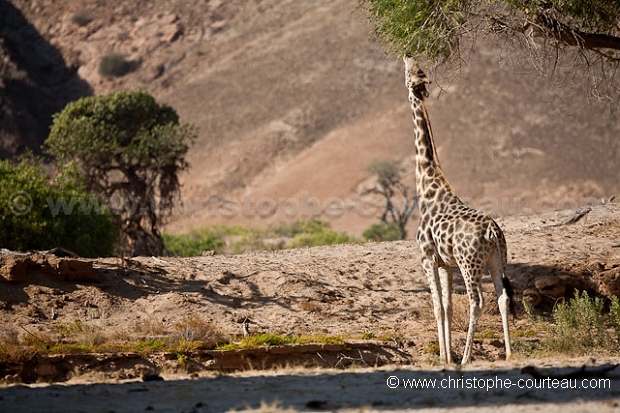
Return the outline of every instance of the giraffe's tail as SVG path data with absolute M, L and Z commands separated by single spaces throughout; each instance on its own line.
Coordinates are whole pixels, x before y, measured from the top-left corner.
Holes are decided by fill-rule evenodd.
M 509 299 L 509 309 L 513 317 L 517 318 L 514 300 L 514 290 L 511 283 L 509 279 L 505 273 L 505 262 L 506 258 L 504 256 L 504 262 L 502 266 L 501 280 L 503 288 L 504 288 Z M 493 224 L 488 229 L 487 236 L 491 239 L 495 240 L 497 250 L 497 254 L 501 255 L 500 241 L 504 242 L 504 236 L 501 230 L 497 224 L 493 220 Z
M 502 273 L 502 284 L 504 288 L 505 289 L 509 299 L 509 309 L 513 317 L 517 318 L 517 316 L 513 297 L 514 295 L 514 291 L 510 281 L 506 275 Z

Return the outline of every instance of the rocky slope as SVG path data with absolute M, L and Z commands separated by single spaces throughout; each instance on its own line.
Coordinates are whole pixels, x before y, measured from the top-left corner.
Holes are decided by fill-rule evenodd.
M 215 222 L 261 225 L 312 217 L 330 220 L 334 227 L 357 235 L 377 219 L 380 201 L 360 195 L 371 182 L 366 167 L 376 159 L 403 159 L 408 183 L 413 183 L 410 115 L 398 59 L 384 54 L 377 43 L 369 40 L 370 29 L 355 0 L 297 2 L 292 0 L 179 1 L 123 1 L 16 0 L 11 3 L 21 11 L 37 35 L 63 59 L 66 65 L 98 94 L 121 88 L 144 88 L 177 109 L 183 120 L 199 126 L 199 138 L 188 155 L 193 168 L 182 178 L 184 203 L 167 229 L 176 232 Z M 619 127 L 606 102 L 589 102 L 584 80 L 573 66 L 558 67 L 555 77 L 542 78 L 513 56 L 515 51 L 502 44 L 480 39 L 459 75 L 452 83 L 436 82 L 428 106 L 444 170 L 459 194 L 470 203 L 502 215 L 571 208 L 618 192 L 620 183 L 614 166 L 620 161 Z M 125 56 L 127 74 L 110 79 L 99 74 L 100 61 L 112 52 Z M 46 102 L 32 94 L 19 94 L 29 102 Z M 24 113 L 34 113 L 49 120 L 49 112 L 29 110 Z M 19 112 L 9 108 L 10 120 Z M 18 142 L 14 148 L 33 145 Z
M 47 135 L 52 114 L 62 109 L 70 101 L 92 92 L 87 82 L 76 74 L 77 67 L 67 63 L 60 51 L 46 40 L 41 34 L 11 2 L 0 0 L 0 108 L 0 158 L 10 157 L 22 152 L 26 148 L 37 151 Z

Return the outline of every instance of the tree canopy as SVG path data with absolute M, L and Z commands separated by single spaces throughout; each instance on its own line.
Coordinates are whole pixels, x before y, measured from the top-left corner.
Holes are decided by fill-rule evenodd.
M 108 95 L 83 98 L 66 106 L 64 110 L 54 116 L 51 132 L 45 143 L 48 152 L 55 156 L 61 167 L 74 162 L 84 179 L 86 188 L 104 198 L 110 210 L 122 217 L 121 240 L 122 253 L 130 255 L 157 255 L 163 252 L 163 242 L 158 228 L 173 210 L 173 199 L 178 195 L 180 184 L 177 175 L 188 167 L 185 157 L 195 133 L 193 126 L 180 124 L 178 115 L 170 106 L 158 104 L 151 95 L 143 91 L 119 91 Z
M 540 49 L 550 50 L 552 55 L 561 53 L 563 48 L 570 47 L 578 51 L 583 63 L 589 66 L 596 62 L 603 62 L 612 68 L 613 75 L 620 61 L 620 0 L 360 0 L 361 7 L 367 9 L 374 24 L 374 33 L 384 41 L 389 51 L 402 55 L 407 54 L 420 58 L 426 58 L 436 64 L 460 57 L 464 40 L 481 33 L 521 38 L 527 46 L 529 51 Z
M 402 54 L 424 55 L 432 59 L 449 56 L 459 48 L 459 42 L 462 37 L 473 30 L 485 30 L 491 32 L 510 32 L 527 36 L 548 38 L 560 43 L 600 52 L 606 58 L 616 62 L 620 59 L 620 1 L 615 0 L 360 0 L 363 7 L 367 8 L 375 24 L 375 33 L 389 44 L 392 51 Z

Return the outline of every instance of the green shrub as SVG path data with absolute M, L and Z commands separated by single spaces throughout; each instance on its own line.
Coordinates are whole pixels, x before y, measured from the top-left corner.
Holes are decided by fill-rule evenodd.
M 396 222 L 392 222 L 388 224 L 382 222 L 371 225 L 367 230 L 363 232 L 363 238 L 368 241 L 375 241 L 375 242 L 400 240 L 404 239 L 405 235 L 403 231 L 400 227 Z
M 165 252 L 167 255 L 188 257 L 195 256 L 200 256 L 205 251 L 213 251 L 216 253 L 221 253 L 224 247 L 224 243 L 221 237 L 209 231 L 194 231 L 188 234 L 178 235 L 163 234 L 163 239 L 165 247 Z
M 236 350 L 246 348 L 253 348 L 269 346 L 284 345 L 296 345 L 313 343 L 345 345 L 344 337 L 340 336 L 326 336 L 322 335 L 296 336 L 265 333 L 258 334 L 240 338 L 239 341 L 228 342 L 226 343 L 223 342 L 216 346 L 216 349 L 221 350 Z
M 553 317 L 556 324 L 554 333 L 548 340 L 548 347 L 552 350 L 568 353 L 577 353 L 603 347 L 611 341 L 607 329 L 607 324 L 603 313 L 604 303 L 600 297 L 590 298 L 586 292 L 575 291 L 575 296 L 566 302 L 560 302 L 556 307 L 553 313 Z
M 100 61 L 99 70 L 99 74 L 106 77 L 120 77 L 130 72 L 131 70 L 131 64 L 125 58 L 123 54 L 113 52 L 103 56 Z
M 295 234 L 290 246 L 296 247 L 308 246 L 309 247 L 325 245 L 330 245 L 347 243 L 356 241 L 345 233 L 341 233 L 331 230 L 329 224 L 323 221 L 315 220 L 309 220 L 307 221 L 302 221 L 297 224 L 300 231 Z
M 83 12 L 78 12 L 74 14 L 73 14 L 71 18 L 71 21 L 75 24 L 81 27 L 83 27 L 89 24 L 92 20 L 92 18 L 87 14 Z
M 294 237 L 298 235 L 318 233 L 328 230 L 330 226 L 327 222 L 315 219 L 306 220 L 298 221 L 292 224 L 276 226 L 269 229 L 270 232 L 277 236 Z
M 610 323 L 614 329 L 616 336 L 617 341 L 618 339 L 618 344 L 620 344 L 620 301 L 617 296 L 613 296 L 611 300 L 609 317 L 610 319 Z
M 205 251 L 213 251 L 217 253 L 228 253 L 237 254 L 250 251 L 283 249 L 306 246 L 330 245 L 342 243 L 359 242 L 356 238 L 349 237 L 346 233 L 341 233 L 331 230 L 327 222 L 316 220 L 307 220 L 291 224 L 272 227 L 266 229 L 246 228 L 239 226 L 212 226 L 193 231 L 188 234 L 178 235 L 163 234 L 165 250 L 169 255 L 180 256 L 199 256 Z
M 46 250 L 55 247 L 63 247 L 85 257 L 108 256 L 112 254 L 117 237 L 117 229 L 114 218 L 102 208 L 101 203 L 98 199 L 84 191 L 73 169 L 67 168 L 56 181 L 51 181 L 40 165 L 33 158 L 25 158 L 16 166 L 5 160 L 0 162 L 0 247 L 18 251 L 37 250 Z

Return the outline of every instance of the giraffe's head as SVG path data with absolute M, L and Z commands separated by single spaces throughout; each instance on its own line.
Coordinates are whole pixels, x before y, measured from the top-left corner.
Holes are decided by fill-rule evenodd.
M 405 66 L 405 86 L 412 91 L 416 97 L 422 100 L 428 96 L 428 92 L 425 85 L 430 82 L 415 60 L 410 55 L 405 55 L 403 58 Z

